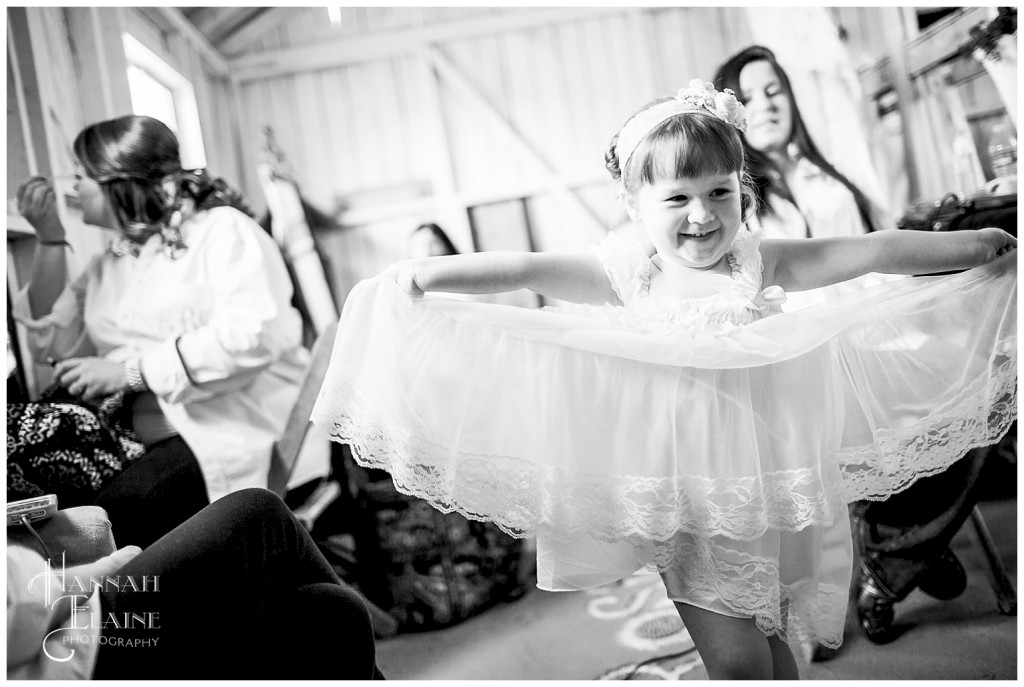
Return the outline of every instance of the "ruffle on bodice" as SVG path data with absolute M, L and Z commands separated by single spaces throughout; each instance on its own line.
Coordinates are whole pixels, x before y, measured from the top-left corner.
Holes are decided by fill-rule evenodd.
M 663 298 L 651 297 L 650 282 L 653 263 L 641 244 L 631 237 L 612 234 L 592 250 L 602 264 L 615 292 L 624 307 L 610 304 L 602 306 L 569 305 L 552 308 L 560 312 L 601 318 L 635 331 L 652 333 L 694 330 L 715 334 L 726 332 L 779 312 L 786 299 L 785 291 L 776 285 L 761 289 L 763 264 L 759 248 L 761 237 L 741 227 L 727 256 L 731 271 L 731 285 L 722 292 L 700 297 Z

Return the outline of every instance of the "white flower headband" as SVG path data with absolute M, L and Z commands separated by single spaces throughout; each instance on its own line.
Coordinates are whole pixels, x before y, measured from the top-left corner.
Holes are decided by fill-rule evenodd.
M 746 131 L 747 117 L 745 108 L 737 100 L 732 90 L 717 91 L 711 83 L 693 79 L 686 88 L 682 89 L 671 99 L 657 104 L 637 114 L 626 123 L 619 135 L 615 150 L 619 165 L 619 169 L 624 171 L 628 160 L 642 139 L 659 124 L 676 115 L 686 113 L 706 112 L 735 127 L 742 132 Z

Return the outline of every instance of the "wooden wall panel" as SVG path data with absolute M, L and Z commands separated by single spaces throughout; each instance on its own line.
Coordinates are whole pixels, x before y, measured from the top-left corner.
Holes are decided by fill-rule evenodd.
M 443 216 L 463 204 L 528 195 L 536 242 L 543 250 L 581 248 L 624 220 L 603 163 L 604 148 L 629 114 L 657 95 L 674 92 L 693 76 L 710 79 L 712 69 L 749 36 L 742 8 L 692 8 L 624 9 L 599 16 L 450 39 L 433 49 L 458 78 L 437 74 L 422 62 L 426 53 L 407 53 L 366 63 L 355 63 L 244 82 L 239 87 L 243 110 L 252 120 L 242 130 L 273 126 L 279 142 L 299 172 L 304 194 L 318 209 L 333 213 L 341 197 L 352 209 L 341 217 L 344 227 L 321 237 L 332 253 L 337 291 L 344 297 L 351 285 L 404 255 L 406 235 L 419 223 Z M 341 27 L 329 27 L 321 7 L 291 16 L 284 25 L 258 42 L 255 51 L 288 48 L 340 36 L 390 32 L 499 13 L 529 12 L 530 8 L 343 8 Z M 436 78 L 448 149 L 435 133 L 429 81 Z M 447 185 L 438 155 L 450 156 L 456 196 L 429 198 Z M 583 202 L 571 202 L 551 189 L 551 169 Z M 256 151 L 245 137 L 242 156 L 254 168 Z M 461 225 L 452 230 L 457 244 L 467 246 Z M 254 175 L 246 173 L 248 188 L 257 189 Z

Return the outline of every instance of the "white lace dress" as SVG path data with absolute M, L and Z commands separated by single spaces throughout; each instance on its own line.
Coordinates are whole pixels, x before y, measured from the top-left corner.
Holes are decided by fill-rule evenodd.
M 841 644 L 852 563 L 847 501 L 885 498 L 923 476 L 943 470 L 969 449 L 1001 438 L 1016 415 L 1016 263 L 1013 254 L 959 275 L 909 279 L 881 285 L 792 313 L 780 313 L 781 288 L 762 289 L 758 238 L 742 230 L 730 254 L 732 281 L 725 292 L 701 299 L 660 300 L 649 295 L 650 260 L 634 240 L 612 236 L 596 250 L 623 305 L 572 306 L 534 310 L 437 298 L 412 299 L 380 277 L 357 284 L 345 305 L 333 358 L 312 418 L 340 441 L 351 444 L 360 463 L 390 471 L 399 489 L 427 499 L 439 509 L 495 522 L 514 536 L 533 535 L 538 539 L 538 585 L 545 589 L 574 590 L 605 584 L 641 569 L 661 571 L 671 598 L 728 615 L 754 618 L 765 634 L 812 637 L 828 647 Z

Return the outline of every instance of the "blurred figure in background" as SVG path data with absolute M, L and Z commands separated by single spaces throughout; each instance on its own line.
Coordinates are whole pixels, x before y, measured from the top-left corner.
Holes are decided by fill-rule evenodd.
M 749 128 L 744 137 L 746 157 L 758 203 L 757 216 L 749 225 L 769 238 L 803 238 L 833 236 L 853 236 L 895 227 L 886 210 L 826 160 L 811 138 L 793 95 L 790 80 L 770 49 L 752 45 L 729 58 L 718 70 L 713 80 L 718 88 L 731 88 L 748 110 Z M 966 587 L 965 571 L 948 545 L 977 502 L 977 483 L 986 450 L 978 448 L 939 476 L 925 478 L 884 502 L 860 502 L 853 505 L 855 543 L 861 562 L 855 578 L 859 623 L 870 640 L 880 643 L 893 639 L 894 604 L 917 588 L 942 601 L 957 597 Z M 824 294 L 791 294 L 787 307 L 809 305 L 824 299 Z M 837 288 L 860 288 L 869 282 L 855 280 Z M 829 652 L 817 651 L 818 658 L 831 657 Z
M 458 254 L 459 252 L 445 231 L 438 225 L 434 223 L 424 223 L 417 227 L 409 237 L 407 254 L 412 258 L 419 258 L 452 255 Z

